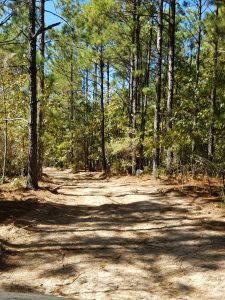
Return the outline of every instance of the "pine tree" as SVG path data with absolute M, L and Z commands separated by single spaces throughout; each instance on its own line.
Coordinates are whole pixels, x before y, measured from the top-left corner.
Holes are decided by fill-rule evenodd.
M 156 97 L 155 101 L 154 122 L 154 140 L 153 161 L 153 172 L 155 177 L 158 177 L 158 171 L 160 164 L 160 145 L 159 147 L 160 140 L 160 116 L 161 94 L 161 87 L 162 65 L 162 38 L 163 16 L 163 0 L 158 0 L 158 14 L 157 35 L 157 54 L 156 75 Z
M 29 0 L 29 60 L 29 145 L 28 168 L 28 173 L 27 184 L 28 188 L 33 189 L 38 189 L 38 160 L 37 162 L 38 157 L 37 130 L 37 80 L 36 76 L 37 72 L 36 59 L 36 43 L 37 41 L 35 28 L 36 22 L 36 0 Z

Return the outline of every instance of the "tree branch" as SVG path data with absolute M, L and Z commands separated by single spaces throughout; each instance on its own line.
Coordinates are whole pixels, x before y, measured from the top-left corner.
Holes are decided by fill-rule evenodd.
M 38 30 L 33 37 L 33 38 L 37 38 L 37 36 L 43 33 L 43 32 L 53 28 L 61 24 L 61 22 L 56 22 L 58 23 L 54 23 L 48 26 L 43 28 L 39 28 Z
M 14 14 L 14 12 L 11 13 L 7 16 L 5 18 L 2 22 L 1 20 L 0 27 L 4 25 L 9 19 L 10 21 L 10 19 Z
M 22 31 L 22 29 L 15 37 L 10 40 L 2 41 L 0 41 L 0 44 L 10 44 L 16 40 L 20 35 L 20 34 L 24 33 Z

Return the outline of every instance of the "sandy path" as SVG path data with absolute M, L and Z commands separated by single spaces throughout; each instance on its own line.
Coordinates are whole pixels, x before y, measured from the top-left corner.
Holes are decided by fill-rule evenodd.
M 62 172 L 47 168 L 46 173 L 54 179 L 55 186 L 61 185 L 55 194 L 48 191 L 43 191 L 30 194 L 24 194 L 20 201 L 16 199 L 0 200 L 3 213 L 0 217 L 1 231 L 1 239 L 6 248 L 13 250 L 2 263 L 0 269 L 0 289 L 6 291 L 13 291 L 43 293 L 50 295 L 59 295 L 76 299 L 116 299 L 218 299 L 224 299 L 225 291 L 225 238 L 224 229 L 225 219 L 221 212 L 213 215 L 210 207 L 201 207 L 198 203 L 177 194 L 158 187 L 158 182 L 128 177 L 124 178 L 101 179 L 98 174 L 87 174 L 81 173 L 74 175 L 66 171 Z

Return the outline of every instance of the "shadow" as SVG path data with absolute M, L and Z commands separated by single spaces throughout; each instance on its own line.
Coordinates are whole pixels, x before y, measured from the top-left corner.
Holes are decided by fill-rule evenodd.
M 215 220 L 217 221 L 209 220 L 204 220 L 202 221 L 202 225 L 205 229 L 209 229 L 215 231 L 220 231 L 225 232 L 225 221 L 221 221 Z
M 47 271 L 42 273 L 43 276 L 48 277 L 54 277 L 56 276 L 61 278 L 71 276 L 71 275 L 76 273 L 77 272 L 73 265 L 65 265 L 67 266 L 62 265 L 62 266 L 55 269 L 47 270 Z
M 182 186 L 181 184 L 175 184 L 173 188 L 166 188 L 165 194 L 169 194 L 173 192 L 174 193 L 181 196 L 189 196 L 197 198 L 208 197 L 214 197 L 213 199 L 214 201 L 218 201 L 219 200 L 214 198 L 217 197 L 218 197 L 220 192 L 220 188 L 216 185 L 212 185 L 211 188 L 211 192 L 208 185 L 204 184 L 198 183 L 198 185 L 192 185 L 190 184 Z M 164 183 L 164 182 L 162 183 L 169 186 L 171 184 L 167 183 Z
M 17 263 L 12 263 L 7 262 L 7 258 L 6 260 L 7 256 L 3 253 L 1 253 L 0 262 L 0 272 L 10 272 L 8 271 L 13 270 L 19 267 L 19 264 Z M 4 244 L 5 244 L 4 240 L 3 243 Z
M 14 283 L 15 284 L 3 284 L 2 288 L 3 288 L 5 292 L 10 292 L 27 293 L 37 293 L 38 290 L 33 288 L 33 287 L 26 285 L 22 285 Z
M 59 204 L 52 202 L 41 203 L 36 199 L 31 198 L 24 201 L 0 201 L 1 212 L 0 213 L 0 223 L 10 222 L 14 222 L 15 225 L 19 227 L 27 225 L 33 226 L 38 224 L 59 225 L 76 224 L 81 222 L 88 223 L 90 222 L 95 223 L 99 226 L 107 225 L 108 227 L 118 222 L 120 225 L 127 224 L 131 224 L 133 225 L 141 223 L 145 223 L 149 221 L 153 221 L 157 216 L 170 212 L 174 214 L 179 213 L 186 214 L 188 210 L 177 205 L 171 205 L 163 203 L 163 198 L 158 195 L 157 200 L 160 202 L 150 201 L 140 201 L 127 204 L 104 204 L 99 206 L 83 205 L 69 205 Z M 162 220 L 163 216 L 160 216 L 160 220 Z
M 2 223 L 9 222 L 9 223 L 14 221 L 18 218 L 27 214 L 28 212 L 33 210 L 35 208 L 34 207 L 38 206 L 38 200 L 35 198 L 31 198 L 24 201 L 16 201 L 18 200 L 9 201 L 0 199 L 0 205 L 1 209 L 0 214 L 0 224 Z
M 107 180 L 109 179 L 107 176 L 103 175 L 104 176 L 98 175 L 100 176 L 96 176 L 93 174 L 86 174 L 82 175 L 76 174 L 76 177 L 70 177 L 61 175 L 56 177 L 52 177 L 52 176 L 46 179 L 46 178 L 42 181 L 49 183 L 56 183 L 63 182 L 61 183 L 70 182 L 84 182 L 82 181 L 89 182 L 97 182 L 101 181 L 104 182 L 107 178 Z M 54 175 L 54 174 L 55 173 L 51 174 Z

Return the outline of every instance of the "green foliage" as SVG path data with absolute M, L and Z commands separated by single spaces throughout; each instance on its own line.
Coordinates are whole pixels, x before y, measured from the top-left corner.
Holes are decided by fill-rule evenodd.
M 22 190 L 26 187 L 26 183 L 25 179 L 20 177 L 20 178 L 17 177 L 13 179 L 10 184 L 13 189 L 16 190 Z
M 104 62 L 104 107 L 106 152 L 108 164 L 113 171 L 126 172 L 131 168 L 132 152 L 135 147 L 137 160 L 143 160 L 143 167 L 148 169 L 152 161 L 154 144 L 153 133 L 154 105 L 155 101 L 156 29 L 157 25 L 155 18 L 157 1 L 142 1 L 138 9 L 140 30 L 138 46 L 134 42 L 135 19 L 132 1 L 96 0 L 81 2 L 73 0 L 57 0 L 57 6 L 65 21 L 62 26 L 47 33 L 46 37 L 50 42 L 46 43 L 45 78 L 45 94 L 41 96 L 39 91 L 38 101 L 42 103 L 44 118 L 44 133 L 42 139 L 44 146 L 44 164 L 59 167 L 72 167 L 76 170 L 83 169 L 97 170 L 101 168 L 101 144 L 100 77 L 100 61 Z M 185 1 L 184 6 L 177 2 L 175 60 L 175 85 L 173 107 L 171 120 L 173 125 L 171 130 L 166 129 L 167 113 L 166 101 L 168 90 L 168 66 L 167 62 L 168 52 L 168 11 L 165 5 L 163 41 L 162 91 L 160 133 L 159 141 L 161 164 L 158 175 L 163 174 L 166 161 L 166 148 L 171 147 L 174 153 L 174 172 L 184 166 L 186 173 L 190 172 L 191 164 L 192 140 L 196 139 L 196 154 L 203 158 L 207 157 L 208 132 L 210 124 L 214 123 L 215 145 L 214 162 L 224 170 L 225 144 L 225 95 L 224 91 L 225 81 L 225 41 L 224 37 L 225 27 L 225 6 L 222 2 L 219 6 L 219 16 L 216 20 L 212 5 L 209 10 L 205 3 L 201 22 L 197 21 L 197 8 L 192 1 Z M 18 176 L 26 166 L 27 152 L 28 89 L 27 70 L 27 40 L 23 32 L 27 32 L 27 7 L 13 1 L 9 1 L 9 6 L 4 7 L 0 5 L 0 18 L 14 7 L 18 12 L 9 22 L 0 28 L 0 96 L 6 100 L 0 102 L 0 120 L 1 132 L 4 132 L 5 118 L 10 119 L 8 126 L 8 147 L 7 170 L 8 176 Z M 140 102 L 137 106 L 135 129 L 131 130 L 131 125 L 129 120 L 130 104 L 129 84 L 131 76 L 137 79 Z M 199 81 L 196 85 L 196 58 L 199 27 L 202 35 L 200 57 Z M 218 44 L 218 57 L 216 83 L 212 75 L 213 71 L 214 48 L 213 44 L 216 40 Z M 141 55 L 140 62 L 135 71 L 131 65 L 131 57 L 136 53 L 139 46 Z M 0 166 L 3 166 L 4 134 L 0 134 Z M 213 110 L 210 101 L 213 85 L 216 84 L 216 106 Z M 39 53 L 37 59 L 38 66 L 42 63 Z M 192 119 L 195 115 L 195 125 Z M 38 71 L 38 82 L 40 76 Z

